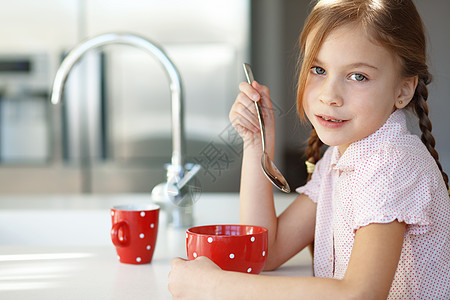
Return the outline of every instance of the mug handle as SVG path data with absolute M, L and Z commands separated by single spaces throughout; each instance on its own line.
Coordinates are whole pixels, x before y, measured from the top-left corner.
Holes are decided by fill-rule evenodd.
M 128 242 L 129 231 L 129 227 L 127 223 L 123 221 L 113 224 L 112 228 L 111 229 L 111 238 L 114 245 L 118 247 L 122 247 L 127 246 Z M 119 230 L 122 229 L 122 235 L 123 239 L 121 241 L 119 238 Z

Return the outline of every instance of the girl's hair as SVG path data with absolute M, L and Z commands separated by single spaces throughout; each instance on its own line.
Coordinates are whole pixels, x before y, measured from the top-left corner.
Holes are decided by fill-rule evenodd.
M 323 42 L 331 31 L 341 26 L 349 24 L 357 24 L 366 32 L 373 42 L 386 48 L 398 58 L 401 65 L 402 73 L 404 77 L 418 76 L 418 83 L 414 95 L 407 107 L 413 110 L 419 119 L 419 126 L 422 133 L 421 139 L 435 160 L 443 176 L 445 183 L 448 189 L 448 177 L 442 168 L 435 146 L 435 140 L 431 132 L 432 128 L 428 113 L 428 107 L 426 102 L 428 95 L 427 85 L 431 82 L 431 76 L 428 70 L 426 52 L 426 42 L 422 20 L 412 0 L 319 0 L 306 20 L 304 28 L 300 36 L 300 47 L 301 53 L 298 63 L 300 71 L 297 95 L 297 109 L 301 118 L 305 119 L 302 104 L 302 99 L 308 74 Z M 313 128 L 307 146 L 306 155 L 309 162 L 314 163 L 321 157 L 320 149 L 323 144 Z M 308 38 L 308 50 L 306 43 Z

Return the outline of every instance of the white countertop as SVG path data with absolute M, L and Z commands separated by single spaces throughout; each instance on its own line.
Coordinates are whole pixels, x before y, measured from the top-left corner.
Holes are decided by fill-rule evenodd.
M 176 256 L 186 257 L 185 242 L 185 229 L 176 229 L 165 226 L 165 215 L 162 211 L 156 247 L 152 263 L 144 265 L 132 265 L 122 264 L 117 261 L 114 247 L 109 238 L 109 231 L 111 224 L 109 209 L 112 205 L 123 203 L 137 203 L 149 201 L 149 195 L 107 195 L 76 196 L 38 196 L 34 197 L 0 196 L 0 299 L 171 299 L 167 286 L 171 259 Z M 211 224 L 238 223 L 239 194 L 203 194 L 194 208 L 195 225 Z M 308 251 L 303 251 L 277 270 L 272 272 L 263 272 L 263 274 L 275 276 L 311 276 L 311 260 Z M 296 196 L 279 194 L 276 201 L 277 212 L 281 212 Z

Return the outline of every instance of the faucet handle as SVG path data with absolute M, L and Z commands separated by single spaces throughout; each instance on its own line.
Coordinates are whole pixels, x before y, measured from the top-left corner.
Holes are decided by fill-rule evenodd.
M 167 194 L 169 195 L 169 198 L 173 204 L 179 207 L 189 207 L 193 205 L 197 201 L 199 196 L 198 194 L 201 189 L 196 183 L 192 184 L 189 184 L 202 167 L 197 164 L 188 164 L 186 165 L 188 172 L 177 182 L 172 182 L 168 181 L 166 187 Z
M 201 168 L 202 167 L 198 164 L 193 164 L 188 171 L 188 173 L 184 175 L 184 176 L 176 185 L 176 187 L 180 190 L 198 173 Z
M 160 199 L 159 195 L 176 206 L 181 207 L 190 207 L 197 201 L 199 196 L 198 194 L 201 188 L 195 184 L 188 185 L 192 180 L 201 168 L 201 166 L 197 164 L 186 164 L 185 168 L 177 166 L 177 165 L 167 165 L 168 173 L 168 177 L 167 182 L 154 189 L 156 198 Z M 186 168 L 187 173 L 183 173 Z

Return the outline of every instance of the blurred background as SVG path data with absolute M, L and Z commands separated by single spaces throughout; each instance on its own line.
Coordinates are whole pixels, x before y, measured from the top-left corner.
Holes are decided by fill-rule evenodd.
M 203 165 L 197 179 L 204 192 L 238 192 L 242 149 L 239 138 L 229 123 L 228 112 L 238 92 L 238 83 L 244 80 L 242 62 L 251 62 L 257 80 L 270 87 L 277 120 L 277 145 L 275 161 L 293 188 L 303 184 L 306 178 L 302 155 L 310 128 L 298 120 L 295 104 L 296 81 L 297 39 L 310 6 L 310 1 L 234 0 L 39 0 L 0 1 L 0 182 L 0 194 L 97 193 L 149 193 L 155 185 L 165 181 L 166 173 L 164 166 L 171 158 L 171 123 L 169 83 L 162 68 L 154 58 L 141 50 L 121 45 L 111 45 L 85 56 L 68 78 L 63 104 L 55 106 L 50 104 L 49 95 L 53 78 L 64 55 L 77 44 L 86 39 L 107 32 L 130 32 L 147 38 L 163 47 L 181 73 L 185 95 L 186 161 Z M 443 168 L 450 173 L 449 97 L 450 93 L 450 39 L 448 35 L 450 2 L 446 0 L 415 0 L 424 21 L 429 39 L 430 67 L 435 79 L 430 86 L 429 105 L 434 134 Z M 418 131 L 412 124 L 411 131 Z

